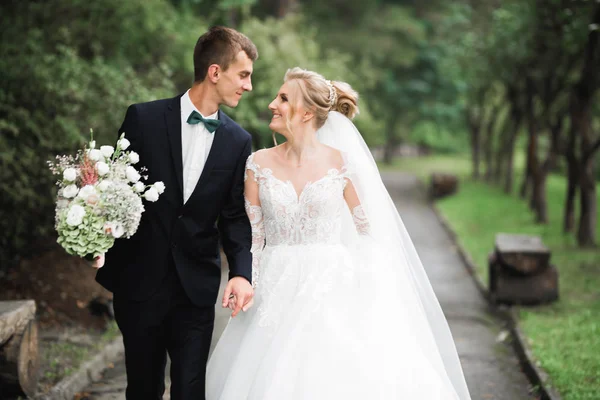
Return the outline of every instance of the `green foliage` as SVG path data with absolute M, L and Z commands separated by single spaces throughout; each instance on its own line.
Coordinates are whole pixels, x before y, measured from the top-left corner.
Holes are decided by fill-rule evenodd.
M 463 152 L 468 148 L 468 144 L 464 135 L 458 135 L 441 125 L 428 121 L 423 121 L 416 124 L 410 133 L 409 140 L 412 143 L 418 144 L 432 150 L 436 153 L 458 153 Z
M 303 28 L 305 21 L 299 15 L 290 15 L 282 19 L 269 18 L 265 20 L 253 18 L 246 21 L 240 29 L 253 40 L 259 51 L 259 57 L 254 66 L 252 92 L 245 94 L 244 98 L 236 108 L 228 110 L 237 122 L 254 135 L 256 148 L 270 147 L 272 143 L 272 134 L 268 127 L 271 116 L 268 105 L 275 97 L 279 88 L 283 83 L 283 78 L 287 69 L 297 66 L 319 72 L 328 79 L 345 81 L 354 86 L 358 85 L 359 77 L 351 66 L 351 61 L 348 56 L 333 49 L 325 49 L 315 40 L 315 31 Z M 360 103 L 361 113 L 356 122 L 366 140 L 376 144 L 379 132 L 377 121 L 371 117 L 367 104 Z M 323 51 L 328 56 L 322 57 Z
M 124 2 L 106 1 L 100 6 L 93 2 L 53 0 L 46 2 L 22 2 L 3 5 L 0 21 L 5 39 L 0 46 L 0 68 L 3 72 L 0 100 L 0 188 L 3 194 L 0 204 L 0 259 L 3 267 L 19 253 L 28 252 L 36 240 L 52 235 L 55 192 L 53 179 L 45 163 L 57 154 L 70 153 L 79 148 L 91 128 L 98 132 L 98 143 L 113 143 L 128 104 L 174 95 L 175 87 L 173 75 L 184 64 L 177 57 L 194 45 L 175 31 L 181 18 L 160 0 Z M 90 20 L 102 29 L 89 30 Z M 191 77 L 191 66 L 186 76 Z

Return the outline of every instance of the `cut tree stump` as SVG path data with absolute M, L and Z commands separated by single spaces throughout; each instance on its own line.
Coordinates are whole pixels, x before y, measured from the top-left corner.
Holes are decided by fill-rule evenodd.
M 499 262 L 495 253 L 491 253 L 489 257 L 489 289 L 492 300 L 496 303 L 503 304 L 509 304 L 534 305 L 552 302 L 558 299 L 559 295 L 558 276 L 558 271 L 554 266 L 548 265 L 542 270 L 534 274 L 525 275 L 507 267 L 503 264 Z
M 495 250 L 498 257 L 498 262 L 504 266 L 524 275 L 536 274 L 542 272 L 549 264 L 551 254 L 549 249 L 545 246 L 540 238 L 536 236 L 507 234 L 502 233 L 496 235 L 495 244 Z
M 32 299 L 23 301 L 0 301 L 0 393 L 9 396 L 33 396 L 36 391 L 40 365 L 38 333 L 38 327 L 35 317 L 35 303 Z
M 441 173 L 432 173 L 430 181 L 430 195 L 432 199 L 436 199 L 444 197 L 453 194 L 457 191 L 458 187 L 458 180 L 457 176 L 451 174 Z

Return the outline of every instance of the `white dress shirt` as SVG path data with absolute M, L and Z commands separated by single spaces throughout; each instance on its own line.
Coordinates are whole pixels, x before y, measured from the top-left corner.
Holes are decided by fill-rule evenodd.
M 202 172 L 209 154 L 214 138 L 214 133 L 208 131 L 203 123 L 193 124 L 187 123 L 188 117 L 194 110 L 198 112 L 205 118 L 218 119 L 218 111 L 211 115 L 207 116 L 202 115 L 193 104 L 189 96 L 189 89 L 181 98 L 181 124 L 182 146 L 183 176 L 183 187 L 184 203 L 186 203 L 194 190 Z

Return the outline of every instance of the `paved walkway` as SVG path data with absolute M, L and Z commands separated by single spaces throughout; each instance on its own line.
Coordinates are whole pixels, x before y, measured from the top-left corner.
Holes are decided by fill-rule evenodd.
M 535 399 L 529 394 L 530 386 L 521 371 L 517 359 L 509 345 L 497 339 L 504 335 L 502 323 L 493 316 L 465 268 L 451 240 L 428 205 L 415 177 L 395 172 L 384 174 L 384 180 L 392 196 L 417 249 L 448 320 L 456 343 L 470 391 L 473 400 L 518 400 Z M 124 400 L 125 378 L 124 364 L 122 360 L 112 368 L 106 370 L 103 380 L 92 385 L 86 389 L 88 400 Z M 227 311 L 218 307 L 213 347 L 228 320 Z

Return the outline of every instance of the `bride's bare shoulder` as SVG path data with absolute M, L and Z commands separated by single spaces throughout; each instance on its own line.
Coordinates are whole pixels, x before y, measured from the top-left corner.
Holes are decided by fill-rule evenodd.
M 266 148 L 258 150 L 253 153 L 253 161 L 257 164 L 261 165 L 264 164 L 268 165 L 272 164 L 272 160 L 277 155 L 275 153 L 280 145 L 270 148 Z
M 341 169 L 345 164 L 344 156 L 343 155 L 341 151 L 337 149 L 327 145 L 323 145 L 327 154 L 329 160 L 334 167 L 334 168 Z

